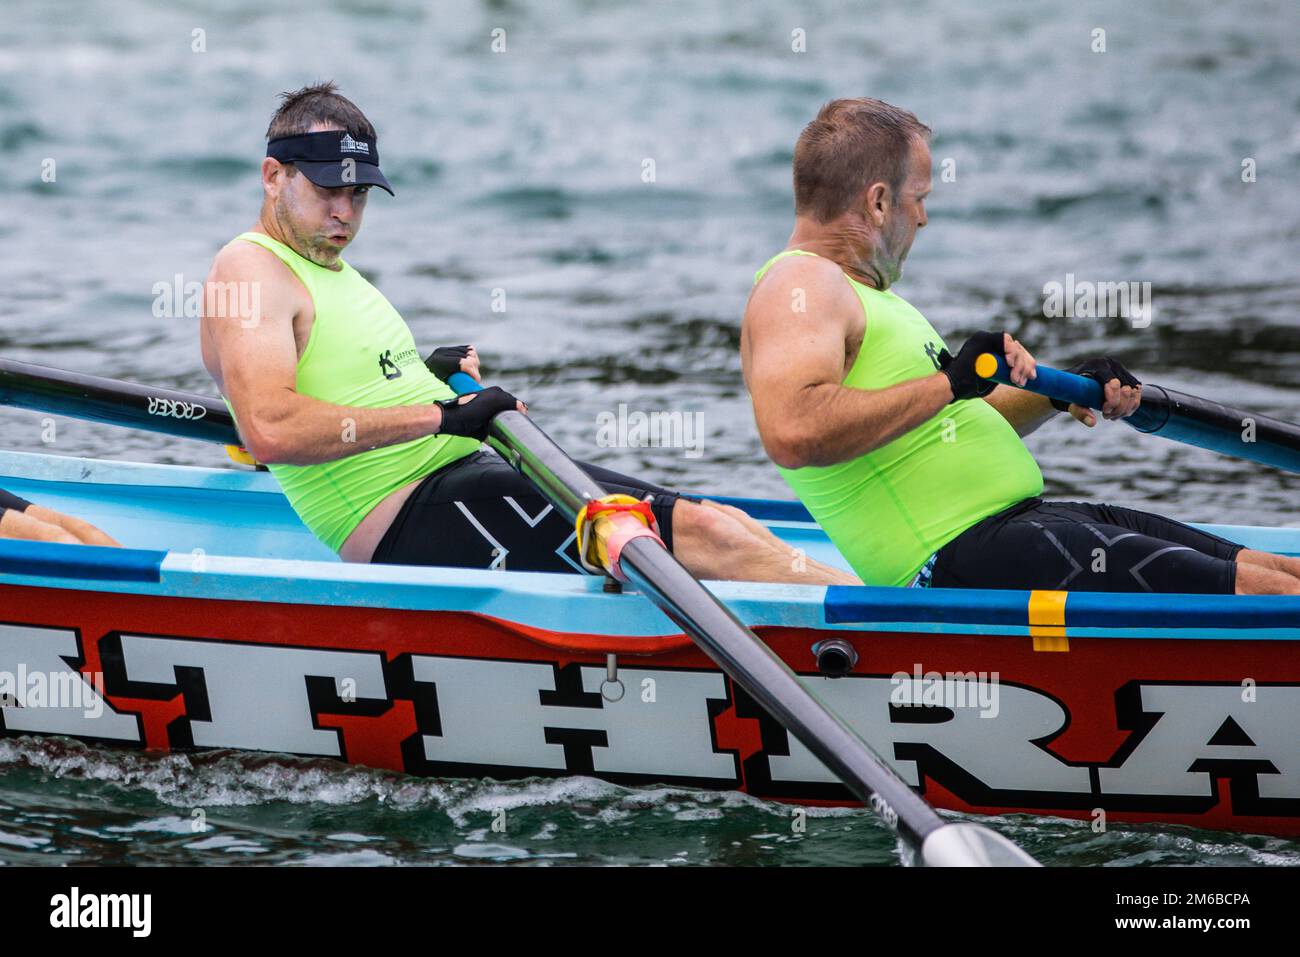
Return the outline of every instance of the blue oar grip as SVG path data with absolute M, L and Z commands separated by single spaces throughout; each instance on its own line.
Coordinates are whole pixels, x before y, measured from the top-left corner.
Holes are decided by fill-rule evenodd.
M 1012 382 L 1005 358 L 986 353 L 977 358 L 976 371 L 983 377 L 1055 399 L 1093 409 L 1100 409 L 1105 401 L 1103 387 L 1093 379 L 1040 365 L 1036 369 L 1036 378 L 1030 379 L 1022 386 L 1017 386 Z M 996 370 L 989 374 L 987 367 L 991 363 L 996 363 Z
M 462 395 L 477 392 L 482 390 L 482 386 L 467 373 L 459 371 L 452 374 L 447 380 L 448 384 L 458 395 Z

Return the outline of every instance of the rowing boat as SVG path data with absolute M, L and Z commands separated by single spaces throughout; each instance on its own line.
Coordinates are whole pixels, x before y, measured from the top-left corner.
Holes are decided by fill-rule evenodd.
M 264 472 L 120 462 L 0 451 L 0 488 L 94 523 L 130 547 L 120 549 L 0 540 L 0 676 L 4 735 L 67 735 L 106 745 L 153 749 L 226 748 L 317 756 L 422 775 L 506 778 L 582 774 L 617 782 L 741 790 L 764 798 L 808 804 L 851 803 L 847 788 L 639 593 L 594 576 L 516 572 L 454 569 L 343 564 L 301 525 L 272 477 Z M 1157 822 L 1300 836 L 1300 599 L 804 586 L 714 581 L 708 587 L 934 806 L 977 814 L 1044 813 L 1090 821 Z M 721 499 L 745 509 L 795 550 L 842 568 L 844 562 L 800 504 L 780 501 Z M 1203 526 L 1258 549 L 1300 555 L 1300 529 Z

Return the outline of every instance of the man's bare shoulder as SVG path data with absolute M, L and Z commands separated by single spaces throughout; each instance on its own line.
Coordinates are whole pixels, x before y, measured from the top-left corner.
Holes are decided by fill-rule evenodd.
M 260 388 L 267 382 L 285 379 L 292 388 L 296 343 L 295 333 L 298 316 L 310 315 L 311 296 L 292 271 L 271 251 L 250 241 L 234 240 L 216 253 L 206 284 L 200 328 L 200 342 L 202 361 L 222 391 L 234 396 L 241 394 L 239 383 L 255 376 Z
M 819 256 L 797 255 L 784 258 L 773 265 L 752 290 L 746 310 L 746 322 L 760 321 L 774 315 L 787 319 L 792 312 L 796 314 L 841 315 L 848 321 L 858 310 L 857 298 L 840 267 L 831 260 Z
M 297 316 L 310 314 L 311 295 L 293 271 L 273 252 L 255 243 L 236 239 L 220 249 L 215 257 L 207 279 L 207 293 L 205 297 L 204 320 L 234 316 L 248 320 L 240 324 L 240 329 L 256 328 L 264 319 L 276 323 L 289 322 Z M 243 314 L 251 306 L 259 313 L 251 318 Z M 208 307 L 214 303 L 220 307 L 212 316 Z
M 249 241 L 234 239 L 219 250 L 214 258 L 209 277 L 213 281 L 234 281 L 260 279 L 294 279 L 292 271 L 269 249 Z

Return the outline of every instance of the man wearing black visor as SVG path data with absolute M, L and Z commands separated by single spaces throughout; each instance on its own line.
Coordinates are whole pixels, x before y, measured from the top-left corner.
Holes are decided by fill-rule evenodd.
M 480 447 L 493 414 L 525 406 L 499 387 L 458 399 L 445 380 L 458 369 L 478 379 L 478 356 L 470 345 L 439 349 L 424 362 L 398 310 L 340 256 L 357 235 L 372 186 L 394 193 L 379 166 L 378 137 L 369 120 L 329 82 L 286 94 L 267 131 L 268 149 L 260 170 L 264 199 L 257 223 L 218 252 L 209 277 L 201 334 L 202 358 L 230 407 L 248 451 L 272 471 L 303 523 L 346 561 L 554 571 L 580 571 L 572 527 L 533 486 L 493 452 Z M 659 486 L 588 464 L 588 471 L 609 490 L 649 499 L 664 543 L 699 577 L 823 584 L 857 582 L 855 577 L 798 555 L 738 509 L 683 497 Z

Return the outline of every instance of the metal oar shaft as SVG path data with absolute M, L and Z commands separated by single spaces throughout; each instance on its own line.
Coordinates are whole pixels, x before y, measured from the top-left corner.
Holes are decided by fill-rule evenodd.
M 1267 416 L 1252 413 L 1150 383 L 1143 383 L 1141 405 L 1124 422 L 1139 431 L 1295 472 L 1300 472 L 1300 426 Z M 1096 380 L 1040 365 L 1036 377 L 1019 387 L 1051 398 L 1094 409 L 1102 408 L 1104 390 Z M 1005 361 L 998 359 L 995 373 L 986 377 L 1013 386 Z M 980 358 L 994 360 L 992 353 Z
M 849 726 L 810 692 L 790 668 L 721 603 L 688 596 L 699 585 L 662 546 L 642 538 L 627 545 L 620 564 L 633 584 L 656 603 L 727 674 L 763 708 L 805 745 L 853 794 L 895 826 L 910 846 L 919 847 L 931 833 L 945 826 L 938 814 L 894 773 Z
M 809 749 L 857 797 L 897 830 L 922 863 L 944 865 L 1035 865 L 1031 858 L 1005 838 L 975 824 L 948 824 L 888 766 L 850 726 L 821 702 L 780 658 L 683 567 L 659 542 L 642 538 L 625 544 L 619 566 L 632 584 L 676 623 L 730 678 Z M 588 501 L 602 497 L 606 492 L 528 417 L 518 412 L 503 412 L 493 420 L 491 443 L 571 521 Z M 454 374 L 451 385 L 462 393 L 479 388 L 467 375 Z
M 894 823 L 908 843 L 916 846 L 945 822 L 880 760 L 851 728 L 826 708 L 796 677 L 789 667 L 690 574 L 659 542 L 640 538 L 625 545 L 620 564 L 632 583 L 689 635 L 733 680 L 789 730 L 863 801 Z M 516 411 L 499 414 L 492 426 L 493 443 L 571 521 L 584 504 L 607 493 L 526 416 Z

